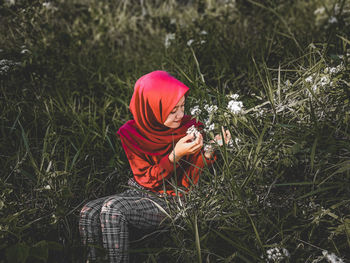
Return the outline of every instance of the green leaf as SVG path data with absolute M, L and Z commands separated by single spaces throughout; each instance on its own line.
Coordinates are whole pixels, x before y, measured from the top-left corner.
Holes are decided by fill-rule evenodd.
M 42 240 L 35 244 L 30 250 L 30 256 L 42 261 L 46 262 L 48 258 L 48 244 L 46 240 Z
M 29 255 L 30 247 L 24 243 L 17 243 L 6 250 L 6 257 L 8 262 L 15 263 L 25 263 Z
M 201 255 L 200 241 L 198 229 L 197 219 L 197 215 L 196 214 L 194 220 L 195 236 L 196 248 L 198 257 L 198 261 L 199 263 L 202 262 Z
M 313 144 L 311 151 L 310 157 L 311 167 L 311 171 L 313 170 L 314 164 L 315 155 L 316 149 L 318 138 L 316 137 Z

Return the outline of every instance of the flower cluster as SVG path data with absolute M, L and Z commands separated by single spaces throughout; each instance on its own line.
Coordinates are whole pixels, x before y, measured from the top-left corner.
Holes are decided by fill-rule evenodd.
M 202 107 L 196 105 L 190 109 L 191 115 L 197 118 L 202 118 L 204 123 L 204 127 L 203 131 L 208 134 L 210 134 L 209 138 L 213 139 L 215 134 L 218 134 L 219 132 L 214 133 L 214 130 L 220 128 L 219 124 L 222 116 L 229 118 L 230 116 L 226 111 L 223 115 L 218 114 L 219 108 L 216 104 L 209 104 L 204 101 L 204 106 Z M 238 100 L 239 96 L 238 94 L 234 94 L 228 96 L 229 101 L 226 107 L 230 113 L 235 114 L 240 114 L 244 113 L 243 108 L 243 102 Z M 223 146 L 223 140 L 219 140 L 214 143 L 208 143 L 204 146 L 204 150 L 209 150 L 217 144 L 219 146 Z M 234 140 L 230 140 L 227 146 L 230 148 L 232 148 L 236 142 L 236 144 L 240 143 L 240 139 L 236 138 Z
M 165 37 L 164 44 L 165 48 L 169 48 L 169 45 L 170 47 L 172 41 L 175 40 L 175 33 L 168 33 L 168 35 L 167 33 Z
M 232 113 L 233 114 L 239 114 L 244 112 L 243 107 L 243 103 L 242 101 L 238 101 L 239 95 L 237 94 L 232 94 L 234 95 L 229 95 L 230 100 L 231 99 L 228 103 L 227 107 L 228 111 Z
M 330 253 L 327 251 L 323 251 L 322 253 L 324 258 L 325 258 L 329 261 L 327 262 L 334 263 L 342 263 L 344 262 L 341 258 L 337 257 L 334 253 Z
M 344 263 L 344 260 L 341 258 L 337 256 L 333 253 L 329 253 L 328 251 L 324 250 L 323 252 L 322 250 L 322 255 L 318 257 L 314 260 L 312 261 L 315 263 L 320 262 L 324 262 L 325 258 L 329 263 Z
M 42 6 L 47 10 L 54 11 L 58 10 L 58 8 L 54 6 L 52 2 L 45 2 L 41 4 L 43 5 Z
M 201 38 L 204 38 L 202 37 L 208 35 L 207 31 L 203 30 L 199 33 L 200 37 Z M 194 42 L 195 44 L 195 40 L 193 39 L 189 39 L 187 42 L 187 46 L 189 46 L 190 47 Z M 198 43 L 202 44 L 206 43 L 206 40 L 204 39 L 199 40 L 201 41 Z
M 217 112 L 218 108 L 218 106 L 214 105 L 212 105 L 206 104 L 204 107 L 205 110 L 207 111 L 209 115 L 214 114 Z
M 266 251 L 267 257 L 269 262 L 279 262 L 286 258 L 290 257 L 290 254 L 288 250 L 284 248 L 280 248 L 277 247 L 273 248 L 272 248 Z
M 323 25 L 327 29 L 330 25 L 338 23 L 338 17 L 342 15 L 341 13 L 344 13 L 345 7 L 341 8 L 341 5 L 337 2 L 334 6 L 326 5 L 319 7 L 314 11 L 316 25 L 319 26 Z M 343 9 L 343 12 L 341 12 L 341 9 Z
M 19 62 L 15 62 L 11 60 L 3 59 L 1 60 L 0 61 L 0 75 L 4 75 L 9 71 L 15 67 L 16 65 L 20 65 L 20 63 Z
M 186 134 L 193 134 L 194 136 L 192 140 L 193 141 L 198 137 L 200 133 L 193 124 L 191 127 L 187 129 Z
M 194 106 L 190 111 L 192 116 L 199 116 L 202 112 L 198 105 Z
M 30 53 L 30 52 L 26 47 L 25 45 L 22 45 L 21 48 L 22 49 L 20 53 L 23 54 Z
M 324 69 L 324 73 L 326 74 L 330 73 L 328 74 L 332 74 L 330 75 L 336 74 L 340 72 L 344 69 L 344 64 L 342 63 L 337 66 L 335 67 L 327 67 Z
M 14 0 L 5 0 L 5 4 L 7 4 L 9 6 L 15 5 L 16 3 L 16 1 Z
M 213 105 L 205 104 L 204 107 L 204 109 L 207 113 L 207 117 L 204 121 L 205 125 L 204 131 L 207 132 L 209 132 L 214 131 L 215 127 L 215 123 L 213 122 L 214 118 L 214 116 L 217 112 L 218 111 L 218 107 L 217 105 Z
M 310 75 L 309 75 L 304 79 L 307 84 L 311 85 L 311 88 L 314 93 L 318 93 L 320 91 L 320 87 L 323 88 L 329 85 L 330 87 L 334 86 L 332 79 L 335 75 L 341 72 L 344 68 L 343 62 L 335 67 L 328 67 L 324 68 L 323 72 L 318 75 L 319 74 L 314 73 Z M 309 91 L 307 95 L 310 95 Z
M 205 126 L 204 130 L 206 133 L 211 132 L 217 128 L 215 124 L 215 122 L 220 120 L 216 116 L 219 109 L 217 105 L 204 102 L 205 103 L 203 107 L 196 105 L 190 109 L 190 112 L 192 116 L 199 117 L 203 117 Z M 229 113 L 236 115 L 240 114 L 244 114 L 244 107 L 243 102 L 238 100 L 239 96 L 238 94 L 232 94 L 227 96 L 228 102 L 226 108 Z M 229 115 L 226 111 L 225 116 L 225 117 L 229 117 Z

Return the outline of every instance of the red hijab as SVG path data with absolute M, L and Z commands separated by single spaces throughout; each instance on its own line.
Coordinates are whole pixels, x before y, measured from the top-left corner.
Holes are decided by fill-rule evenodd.
M 126 153 L 130 150 L 133 152 L 141 152 L 150 155 L 164 155 L 170 152 L 170 151 L 178 140 L 186 135 L 187 129 L 193 125 L 198 126 L 202 123 L 198 123 L 188 115 L 184 116 L 180 126 L 175 129 L 167 127 L 163 124 L 172 110 L 183 96 L 188 92 L 189 88 L 181 82 L 173 77 L 165 71 L 155 71 L 145 75 L 138 79 L 135 85 L 133 95 L 129 107 L 134 119 L 127 122 L 119 129 L 117 133 L 120 137 Z

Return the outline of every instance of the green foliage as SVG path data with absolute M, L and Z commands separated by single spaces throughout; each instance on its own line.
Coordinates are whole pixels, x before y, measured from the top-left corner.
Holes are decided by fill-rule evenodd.
M 128 107 L 135 81 L 143 74 L 158 69 L 167 70 L 191 88 L 186 107 L 189 111 L 196 106 L 201 109 L 200 120 L 215 124 L 217 133 L 223 125 L 233 134 L 233 146 L 219 148 L 214 166 L 204 170 L 199 185 L 186 196 L 186 202 L 170 210 L 170 226 L 165 234 L 132 247 L 136 262 L 316 262 L 326 259 L 325 250 L 346 260 L 350 259 L 349 207 L 350 181 L 349 106 L 350 84 L 350 5 L 346 0 L 278 1 L 223 1 L 200 0 L 190 1 L 113 1 L 83 0 L 50 2 L 18 0 L 0 2 L 0 166 L 0 262 L 81 262 L 83 257 L 78 230 L 79 209 L 87 200 L 122 191 L 129 174 L 128 162 L 115 132 L 131 116 Z M 238 114 L 228 107 L 234 93 L 245 107 Z M 283 259 L 271 256 L 274 248 L 287 249 L 291 254 Z M 211 116 L 206 110 L 206 105 L 219 107 Z

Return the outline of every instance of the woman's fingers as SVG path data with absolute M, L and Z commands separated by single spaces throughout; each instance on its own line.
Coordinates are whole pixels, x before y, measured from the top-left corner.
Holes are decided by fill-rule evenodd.
M 186 142 L 193 139 L 194 138 L 194 134 L 192 133 L 190 133 L 188 134 L 180 140 L 184 141 L 182 142 Z
M 199 134 L 196 139 L 196 141 L 195 139 L 192 143 L 192 145 L 190 149 L 191 153 L 194 153 L 201 149 L 203 146 L 203 138 L 201 134 Z
M 229 130 L 227 130 L 225 131 L 223 127 L 221 127 L 222 129 L 222 134 L 224 137 L 224 141 L 222 138 L 221 134 L 217 134 L 215 137 L 215 140 L 218 145 L 221 146 L 223 145 L 223 142 L 225 142 L 225 144 L 228 144 L 231 139 L 231 134 Z
M 223 144 L 223 142 L 221 134 L 219 134 L 215 136 L 215 142 L 220 146 L 224 145 Z
M 192 134 L 188 134 L 179 140 L 179 141 L 175 147 L 176 149 L 177 147 L 177 152 L 184 153 L 181 155 L 192 154 L 193 154 L 199 151 L 203 146 L 203 138 L 202 134 L 199 134 L 194 140 L 194 135 Z
M 225 141 L 227 145 L 231 139 L 231 134 L 229 130 L 226 130 L 225 134 L 224 132 L 225 136 Z
M 199 134 L 196 139 L 196 141 L 195 139 L 196 144 L 200 144 L 200 143 L 203 139 L 202 135 L 200 134 Z
M 223 137 L 224 135 L 224 140 L 226 144 L 228 144 L 231 138 L 231 134 L 229 130 L 224 130 L 224 128 L 225 127 L 221 126 Z

